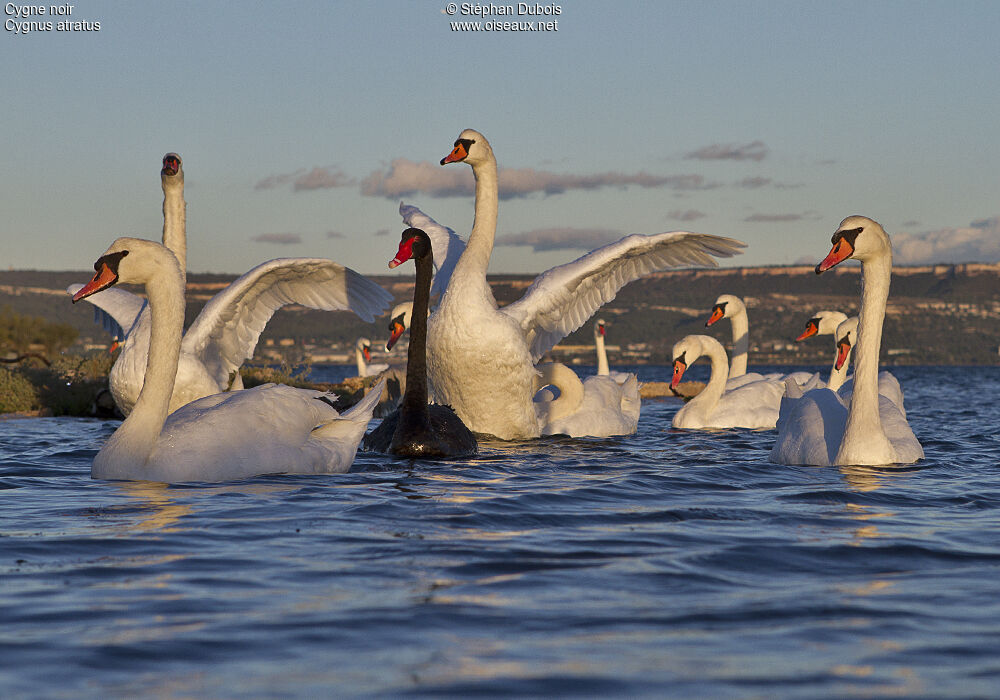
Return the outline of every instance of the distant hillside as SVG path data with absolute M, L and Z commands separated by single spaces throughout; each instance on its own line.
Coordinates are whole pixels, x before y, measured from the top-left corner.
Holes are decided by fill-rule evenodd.
M 736 268 L 661 272 L 626 286 L 615 300 L 594 315 L 606 319 L 613 363 L 667 362 L 672 344 L 688 333 L 707 333 L 729 342 L 728 321 L 707 329 L 703 325 L 716 297 L 723 292 L 744 296 L 750 313 L 753 362 L 772 364 L 827 364 L 832 356 L 832 342 L 828 337 L 797 344 L 793 341 L 812 314 L 820 309 L 836 309 L 855 314 L 859 299 L 859 266 L 843 266 L 817 277 L 809 266 Z M 1000 265 L 969 264 L 895 268 L 883 338 L 883 362 L 895 364 L 998 364 L 1000 340 Z M 309 355 L 328 359 L 351 355 L 356 338 L 368 335 L 377 345 L 385 336 L 386 317 L 370 325 L 345 312 L 329 313 L 293 308 L 280 311 L 265 330 L 258 353 L 285 353 L 294 361 Z M 22 313 L 71 324 L 81 332 L 81 345 L 106 346 L 111 339 L 93 323 L 90 304 L 71 305 L 64 290 L 71 283 L 88 281 L 93 272 L 0 271 L 0 303 Z M 209 297 L 236 275 L 190 274 L 187 317 L 189 323 Z M 559 360 L 577 356 L 591 363 L 592 326 L 590 322 L 559 344 L 553 354 Z M 489 278 L 501 306 L 519 297 L 534 276 L 499 275 Z M 400 302 L 413 294 L 411 277 L 375 277 Z

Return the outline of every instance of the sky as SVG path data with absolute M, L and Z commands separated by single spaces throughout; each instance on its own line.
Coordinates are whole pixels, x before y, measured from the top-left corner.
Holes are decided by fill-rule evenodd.
M 17 17 L 22 3 L 6 3 L 0 58 L 5 75 L 0 124 L 7 137 L 0 170 L 1 264 L 12 269 L 86 270 L 118 235 L 160 239 L 162 224 L 161 158 L 172 150 L 184 158 L 189 267 L 192 272 L 241 273 L 266 259 L 294 256 L 328 257 L 365 273 L 386 274 L 403 228 L 397 205 L 404 200 L 466 237 L 474 219 L 470 167 L 438 164 L 463 128 L 476 128 L 490 140 L 501 168 L 501 203 L 491 273 L 537 273 L 628 234 L 684 230 L 731 236 L 747 242 L 747 252 L 723 265 L 814 264 L 824 257 L 840 219 L 858 213 L 878 220 L 893 237 L 896 263 L 1000 261 L 1000 1 L 822 1 L 563 2 L 511 4 L 514 16 L 476 16 L 485 4 L 414 0 L 265 2 L 183 1 L 147 3 L 77 0 L 69 15 Z M 546 31 L 459 31 L 451 22 L 556 22 Z M 59 20 L 80 23 L 60 32 Z

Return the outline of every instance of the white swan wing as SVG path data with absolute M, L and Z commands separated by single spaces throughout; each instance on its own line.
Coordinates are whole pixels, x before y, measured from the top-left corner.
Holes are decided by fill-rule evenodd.
M 126 290 L 113 287 L 88 296 L 85 300 L 94 306 L 94 322 L 103 327 L 105 331 L 121 340 L 125 338 L 147 303 L 145 299 Z M 71 296 L 85 286 L 81 284 L 74 284 L 67 287 L 67 291 Z
M 841 396 L 827 388 L 818 388 L 796 396 L 787 396 L 781 401 L 779 418 L 777 424 L 778 434 L 769 459 L 776 464 L 831 466 L 834 462 L 845 430 L 848 409 Z
M 431 297 L 443 294 L 447 286 L 456 263 L 465 249 L 467 243 L 450 228 L 439 224 L 415 206 L 400 202 L 399 212 L 406 226 L 423 230 L 429 237 L 431 241 L 435 272 L 430 293 Z
M 320 258 L 283 258 L 265 262 L 247 272 L 209 300 L 184 336 L 181 351 L 200 357 L 210 372 L 222 381 L 252 355 L 261 333 L 276 310 L 290 303 L 323 310 L 349 310 L 368 322 L 387 309 L 392 299 L 389 293 L 362 275 L 333 261 Z
M 612 300 L 623 286 L 647 274 L 669 268 L 689 265 L 718 266 L 713 256 L 728 257 L 739 253 L 745 244 L 737 240 L 712 235 L 683 232 L 673 232 L 653 235 L 634 234 L 593 251 L 572 262 L 553 268 L 539 276 L 520 299 L 499 310 L 515 320 L 525 333 L 532 356 L 536 362 L 560 340 L 583 325 L 601 306 Z

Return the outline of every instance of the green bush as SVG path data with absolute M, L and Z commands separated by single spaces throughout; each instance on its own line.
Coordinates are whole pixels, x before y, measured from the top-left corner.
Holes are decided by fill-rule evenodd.
M 41 406 L 40 398 L 33 383 L 19 371 L 0 367 L 0 413 L 25 412 L 39 410 Z

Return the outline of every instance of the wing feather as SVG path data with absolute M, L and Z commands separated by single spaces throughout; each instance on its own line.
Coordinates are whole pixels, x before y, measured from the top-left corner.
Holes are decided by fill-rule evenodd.
M 431 241 L 435 270 L 435 274 L 432 282 L 431 297 L 443 294 L 449 281 L 455 265 L 466 247 L 466 242 L 450 228 L 439 224 L 415 206 L 400 202 L 399 212 L 405 224 L 409 227 L 419 228 L 429 235 Z
M 126 290 L 112 287 L 91 295 L 84 300 L 94 305 L 94 322 L 102 327 L 105 331 L 123 341 L 147 303 L 145 299 Z M 67 287 L 67 292 L 71 295 L 83 288 L 83 284 L 74 284 Z
M 717 266 L 716 257 L 728 257 L 740 253 L 745 244 L 732 238 L 686 232 L 673 232 L 651 235 L 634 234 L 595 250 L 572 262 L 551 269 L 538 277 L 519 300 L 500 310 L 517 321 L 526 334 L 535 363 L 560 340 L 580 327 L 602 306 L 613 300 L 623 286 L 650 273 L 669 268 L 692 266 Z
M 297 304 L 315 309 L 351 311 L 364 320 L 371 321 L 387 309 L 392 299 L 391 295 L 375 283 L 358 273 L 330 260 L 319 258 L 281 258 L 262 263 L 233 282 L 209 301 L 184 335 L 182 351 L 197 355 L 217 378 L 225 378 L 246 360 L 251 358 L 261 333 L 275 311 L 288 304 Z

